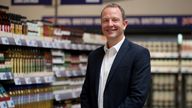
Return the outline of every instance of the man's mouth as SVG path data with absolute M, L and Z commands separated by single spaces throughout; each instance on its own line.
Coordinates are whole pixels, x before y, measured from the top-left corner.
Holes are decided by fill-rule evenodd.
M 109 33 L 116 31 L 118 30 L 116 29 L 107 29 L 106 31 Z

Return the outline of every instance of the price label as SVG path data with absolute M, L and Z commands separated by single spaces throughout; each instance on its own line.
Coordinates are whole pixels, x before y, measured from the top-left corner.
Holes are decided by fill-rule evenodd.
M 30 77 L 26 77 L 25 80 L 26 84 L 32 84 L 31 78 Z
M 36 41 L 34 40 L 27 40 L 26 43 L 27 41 L 27 46 L 37 47 L 38 45 Z
M 54 78 L 51 76 L 45 76 L 44 78 L 46 83 L 47 82 L 48 83 L 53 82 Z
M 44 41 L 43 40 L 42 44 L 44 48 L 48 48 L 48 42 Z
M 78 72 L 74 70 L 72 72 L 73 77 L 74 76 L 78 76 Z
M 0 79 L 2 80 L 6 80 L 7 79 L 6 74 L 7 73 L 0 73 Z
M 53 93 L 51 92 L 49 93 L 48 94 L 48 98 L 49 100 L 53 99 Z
M 0 108 L 8 108 L 8 107 L 5 101 L 1 101 L 3 102 L 0 102 Z
M 72 44 L 71 47 L 71 49 L 75 49 L 73 50 L 77 49 L 77 45 L 76 44 Z
M 79 44 L 78 43 L 77 47 L 80 51 L 81 50 L 83 49 L 83 45 Z
M 90 50 L 91 48 L 91 46 L 89 45 L 87 45 L 85 46 L 86 50 Z
M 8 45 L 9 45 L 9 41 L 8 37 L 2 37 L 1 39 L 3 44 Z
M 34 77 L 30 77 L 31 83 L 34 84 L 36 83 L 36 81 Z
M 28 46 L 32 46 L 32 41 L 28 40 L 26 41 L 27 45 Z
M 37 41 L 33 40 L 32 39 L 33 46 L 36 47 L 38 46 Z
M 56 48 L 61 48 L 60 43 L 58 42 L 54 43 L 56 44 Z
M 86 71 L 81 71 L 81 74 L 84 75 L 86 74 Z
M 56 48 L 56 42 L 52 42 L 52 47 L 55 48 Z
M 55 81 L 55 77 L 54 76 L 50 76 L 50 81 L 53 82 Z
M 77 92 L 72 92 L 72 98 L 77 98 L 76 93 Z
M 55 71 L 55 73 L 57 77 L 61 77 L 61 72 L 59 71 Z
M 90 49 L 95 50 L 97 48 L 96 45 L 92 45 L 92 48 Z
M 14 81 L 16 85 L 21 85 L 21 81 L 20 78 L 14 78 Z
M 6 72 L 5 74 L 5 78 L 8 79 L 13 79 L 11 72 Z
M 10 71 L 8 74 L 9 74 L 9 78 L 12 79 L 13 79 L 13 75 Z
M 52 48 L 53 46 L 52 47 L 52 42 L 47 42 L 48 46 L 48 48 Z
M 66 49 L 70 49 L 71 48 L 71 44 L 64 44 L 64 48 Z
M 49 77 L 47 76 L 44 77 L 45 82 L 49 82 Z
M 7 102 L 9 108 L 14 108 L 15 106 L 15 105 L 12 99 L 11 99 L 8 101 Z
M 78 90 L 74 92 L 75 94 L 76 99 L 77 97 L 81 97 L 80 96 L 81 91 Z
M 66 76 L 68 77 L 72 76 L 71 72 L 69 71 L 65 71 Z
M 22 45 L 22 39 L 20 38 L 15 38 L 15 41 L 16 45 Z
M 60 102 L 61 98 L 59 94 L 55 94 L 55 98 L 58 102 L 59 100 Z
M 38 82 L 38 84 L 43 82 L 41 77 L 37 77 L 35 78 L 36 82 L 37 84 Z

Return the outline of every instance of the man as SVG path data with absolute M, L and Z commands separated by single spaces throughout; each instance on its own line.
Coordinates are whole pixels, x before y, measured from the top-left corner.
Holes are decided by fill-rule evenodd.
M 105 6 L 101 13 L 101 25 L 103 34 L 107 37 L 107 42 L 105 46 L 101 47 L 90 53 L 88 59 L 88 63 L 85 81 L 82 90 L 80 98 L 81 100 L 81 108 L 141 108 L 143 107 L 149 91 L 150 85 L 151 76 L 150 71 L 150 55 L 148 50 L 125 39 L 124 31 L 128 23 L 126 20 L 124 10 L 117 4 L 112 3 Z

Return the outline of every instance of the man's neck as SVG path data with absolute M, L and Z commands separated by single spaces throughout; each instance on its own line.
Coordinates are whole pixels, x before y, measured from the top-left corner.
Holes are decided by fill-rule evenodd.
M 119 38 L 114 38 L 107 41 L 107 47 L 110 48 L 112 47 L 122 40 L 124 36 L 120 36 Z

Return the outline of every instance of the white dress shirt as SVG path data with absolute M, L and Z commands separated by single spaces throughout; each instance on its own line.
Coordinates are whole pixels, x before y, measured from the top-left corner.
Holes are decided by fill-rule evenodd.
M 98 108 L 103 108 L 103 96 L 106 83 L 111 67 L 116 56 L 125 38 L 124 36 L 123 39 L 115 45 L 112 47 L 108 49 L 106 44 L 104 47 L 105 54 L 104 56 L 101 67 L 100 74 L 99 85 L 98 100 Z

